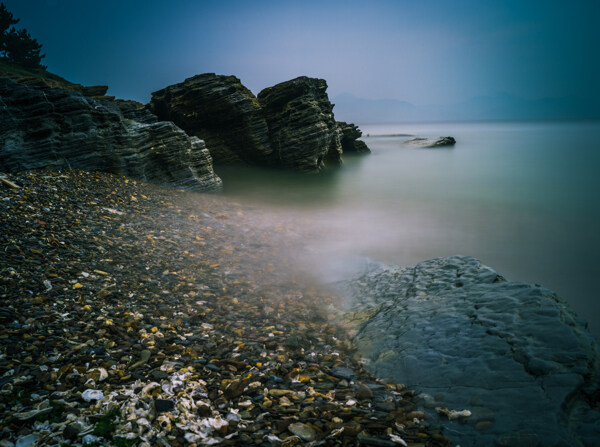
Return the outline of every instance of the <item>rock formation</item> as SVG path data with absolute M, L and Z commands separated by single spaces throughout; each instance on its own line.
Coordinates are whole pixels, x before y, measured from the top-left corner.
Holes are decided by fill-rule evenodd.
M 465 446 L 494 445 L 597 445 L 600 389 L 600 358 L 595 340 L 581 320 L 551 291 L 542 287 L 506 280 L 493 270 L 470 257 L 455 256 L 426 261 L 410 268 L 375 265 L 359 278 L 342 284 L 342 288 L 354 302 L 354 307 L 345 315 L 358 329 L 354 341 L 374 372 L 393 383 L 400 382 L 421 392 L 424 405 L 455 421 L 444 420 L 455 443 Z M 457 413 L 466 409 L 469 413 Z
M 406 143 L 419 147 L 426 148 L 434 148 L 447 146 L 451 146 L 455 145 L 456 141 L 454 137 L 448 136 L 447 137 L 427 138 L 415 138 L 407 140 Z
M 160 119 L 171 120 L 187 132 L 205 140 L 216 163 L 233 163 L 242 161 L 251 164 L 281 167 L 308 172 L 318 171 L 326 164 L 339 164 L 342 147 L 340 139 L 342 133 L 334 119 L 331 104 L 326 93 L 327 85 L 324 80 L 302 77 L 278 84 L 264 90 L 256 97 L 233 76 L 222 76 L 209 73 L 188 78 L 183 82 L 153 93 L 149 107 Z M 359 143 L 355 146 L 352 142 L 352 135 L 361 135 L 355 126 L 349 125 L 346 137 L 348 147 L 364 149 L 366 145 Z
M 118 103 L 87 97 L 81 93 L 96 95 L 105 93 L 106 89 L 102 87 L 91 88 L 84 92 L 51 87 L 44 82 L 32 83 L 19 83 L 5 77 L 0 77 L 0 97 L 2 101 L 0 112 L 0 171 L 7 172 L 51 166 L 59 168 L 69 167 L 90 170 L 97 170 L 126 175 L 150 182 L 175 185 L 203 191 L 215 190 L 221 188 L 221 180 L 214 174 L 210 155 L 203 142 L 197 138 L 191 138 L 171 122 L 160 122 L 148 111 L 141 110 L 131 102 Z
M 363 135 L 359 128 L 355 124 L 343 122 L 337 122 L 337 125 L 341 132 L 341 144 L 343 153 L 369 153 L 371 152 L 365 142 L 358 139 Z
M 271 153 L 267 124 L 263 118 L 261 108 L 254 94 L 241 84 L 240 80 L 233 76 L 224 76 L 207 73 L 189 78 L 182 82 L 153 93 L 149 108 L 162 120 L 173 121 L 190 135 L 196 136 L 206 141 L 215 163 L 227 163 L 243 161 L 248 163 L 265 164 Z
M 317 171 L 323 167 L 325 162 L 339 164 L 341 160 L 341 152 L 340 134 L 332 113 L 333 106 L 330 102 L 326 93 L 327 85 L 325 80 L 302 76 L 263 90 L 257 96 L 268 124 L 271 144 L 277 165 L 305 172 Z

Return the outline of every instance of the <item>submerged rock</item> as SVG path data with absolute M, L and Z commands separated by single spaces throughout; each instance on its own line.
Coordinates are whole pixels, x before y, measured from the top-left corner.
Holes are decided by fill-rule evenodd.
M 206 141 L 210 149 L 211 154 L 216 163 L 229 163 L 242 161 L 250 163 L 265 164 L 272 151 L 269 141 L 268 129 L 259 104 L 253 93 L 241 84 L 240 80 L 233 76 L 224 76 L 211 73 L 206 73 L 186 79 L 183 83 L 172 85 L 153 93 L 149 107 L 160 119 L 173 121 L 190 135 L 194 135 Z
M 433 148 L 440 147 L 451 146 L 455 145 L 456 141 L 454 137 L 448 136 L 447 137 L 427 138 L 414 138 L 406 141 L 406 144 L 410 144 L 414 146 L 425 148 Z
M 455 442 L 464 446 L 481 445 L 507 445 L 504 440 L 516 437 L 538 439 L 541 445 L 556 445 L 559 439 L 566 445 L 596 445 L 600 435 L 598 404 L 600 358 L 595 340 L 581 320 L 551 291 L 542 287 L 506 280 L 493 270 L 471 257 L 454 256 L 426 261 L 410 268 L 375 265 L 365 275 L 340 285 L 354 301 L 355 307 L 345 315 L 358 331 L 354 341 L 374 372 L 387 380 L 399 381 L 423 393 L 427 407 L 445 407 L 441 413 L 454 414 L 467 409 L 470 418 L 445 423 Z
M 0 171 L 9 172 L 46 167 L 96 170 L 125 175 L 152 182 L 186 187 L 192 189 L 205 191 L 219 189 L 222 181 L 213 173 L 211 157 L 203 142 L 197 138 L 191 138 L 171 122 L 159 122 L 150 112 L 139 110 L 129 102 L 120 104 L 106 100 L 94 99 L 77 92 L 45 85 L 25 85 L 0 76 L 0 97 L 3 103 L 0 112 Z M 102 88 L 95 88 L 88 93 L 102 93 Z

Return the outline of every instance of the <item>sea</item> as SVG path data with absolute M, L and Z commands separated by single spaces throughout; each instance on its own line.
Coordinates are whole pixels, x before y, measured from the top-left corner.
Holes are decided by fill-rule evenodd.
M 600 341 L 600 122 L 504 122 L 472 122 L 373 124 L 360 125 L 364 140 L 373 153 L 366 155 L 344 154 L 343 166 L 315 175 L 298 174 L 258 168 L 216 168 L 224 182 L 226 195 L 262 208 L 265 221 L 279 219 L 302 240 L 308 254 L 306 263 L 330 282 L 356 274 L 366 259 L 408 267 L 430 258 L 460 254 L 473 256 L 508 279 L 540 284 L 556 292 L 589 324 L 590 330 Z M 409 138 L 453 136 L 457 143 L 452 147 L 420 148 L 406 143 Z

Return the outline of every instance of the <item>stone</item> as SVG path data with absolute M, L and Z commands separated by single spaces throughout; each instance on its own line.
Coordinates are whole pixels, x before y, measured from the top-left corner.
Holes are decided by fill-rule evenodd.
M 105 96 L 108 90 L 108 86 L 86 86 L 82 87 L 81 92 L 84 96 L 94 97 L 99 96 Z
M 275 164 L 282 167 L 305 172 L 317 172 L 327 164 L 336 165 L 341 162 L 341 152 L 340 131 L 334 119 L 333 108 L 326 93 L 327 85 L 325 80 L 302 76 L 265 89 L 259 93 L 257 97 L 268 125 L 270 142 L 272 147 Z
M 156 399 L 155 401 L 154 399 L 154 404 L 155 408 L 158 413 L 171 411 L 175 406 L 175 402 L 173 400 L 161 399 Z
M 349 368 L 345 367 L 334 367 L 332 368 L 331 369 L 331 374 L 336 377 L 341 378 L 339 379 L 351 380 L 356 377 L 356 373 Z
M 359 128 L 355 124 L 344 122 L 336 122 L 337 125 L 341 132 L 340 140 L 343 153 L 369 153 L 371 152 L 365 142 L 358 139 L 363 136 Z
M 373 392 L 370 388 L 363 384 L 360 384 L 356 390 L 355 393 L 356 397 L 361 400 L 368 400 L 373 398 Z
M 78 422 L 74 422 L 69 424 L 64 428 L 63 435 L 65 438 L 73 440 L 77 438 L 83 429 L 81 424 Z
M 149 106 L 150 110 L 162 120 L 172 121 L 188 133 L 206 141 L 213 159 L 217 163 L 232 163 L 242 161 L 253 164 L 265 164 L 272 152 L 267 125 L 262 112 L 261 107 L 253 93 L 241 84 L 239 79 L 233 76 L 224 76 L 211 73 L 205 73 L 188 78 L 184 82 L 169 86 L 153 93 Z
M 592 395 L 600 386 L 600 358 L 596 341 L 587 329 L 587 325 L 553 292 L 541 286 L 507 280 L 493 269 L 470 257 L 459 255 L 425 261 L 413 267 L 388 266 L 373 263 L 358 277 L 338 284 L 340 290 L 353 304 L 346 314 L 365 316 L 360 321 L 361 330 L 353 340 L 369 368 L 378 376 L 392 383 L 401 382 L 418 393 L 434 396 L 439 405 L 440 416 L 428 408 L 428 418 L 452 429 L 453 443 L 464 445 L 491 445 L 508 432 L 519 433 L 525 420 L 529 434 L 519 434 L 518 445 L 554 445 L 559 438 L 569 445 L 578 445 L 583 442 L 582 436 L 597 429 L 593 421 L 599 420 L 600 412 L 594 407 Z M 516 438 L 512 438 L 503 445 L 517 445 Z
M 194 137 L 190 138 L 180 129 L 171 122 L 159 122 L 149 111 L 135 112 L 146 117 L 144 122 L 125 117 L 131 112 L 132 105 L 124 106 L 125 112 L 115 102 L 94 99 L 73 91 L 60 88 L 49 87 L 43 84 L 37 86 L 18 83 L 6 77 L 0 77 L 0 94 L 3 104 L 0 114 L 0 172 L 14 172 L 45 167 L 95 170 L 130 176 L 140 180 L 183 187 L 200 191 L 220 190 L 221 181 L 212 169 L 212 161 L 204 142 Z
M 425 148 L 436 148 L 441 147 L 452 146 L 456 144 L 456 139 L 450 136 L 445 137 L 429 138 L 420 138 L 420 137 L 407 140 L 405 143 L 418 147 Z
M 303 440 L 309 442 L 315 441 L 317 437 L 317 432 L 313 429 L 304 423 L 296 422 L 297 423 L 290 424 L 288 428 L 289 431 Z

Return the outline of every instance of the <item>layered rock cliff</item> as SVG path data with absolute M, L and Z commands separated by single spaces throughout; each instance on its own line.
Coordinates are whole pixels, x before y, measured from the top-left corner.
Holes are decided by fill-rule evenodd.
M 258 94 L 258 99 L 269 127 L 269 135 L 275 158 L 276 163 L 284 167 L 306 172 L 317 171 L 323 167 L 326 162 L 336 164 L 340 164 L 342 151 L 340 139 L 340 133 L 333 116 L 333 106 L 330 102 L 326 93 L 327 85 L 325 80 L 310 78 L 303 76 L 265 89 Z
M 196 137 L 190 138 L 172 122 L 160 122 L 150 112 L 141 110 L 132 103 L 124 102 L 120 103 L 88 97 L 83 94 L 103 94 L 107 89 L 99 88 L 84 92 L 55 88 L 44 83 L 20 83 L 5 77 L 0 77 L 0 98 L 2 102 L 0 109 L 0 171 L 9 172 L 50 166 L 60 168 L 68 167 L 89 170 L 97 170 L 126 175 L 151 182 L 181 186 L 196 190 L 209 191 L 221 188 L 221 180 L 213 172 L 211 157 L 203 142 Z
M 189 78 L 182 82 L 153 93 L 149 108 L 162 120 L 173 121 L 190 135 L 196 136 L 206 141 L 215 162 L 226 163 L 243 161 L 249 163 L 266 164 L 271 152 L 267 124 L 262 114 L 261 108 L 254 94 L 241 84 L 240 80 L 233 76 L 224 76 L 207 73 Z
M 355 149 L 354 141 L 360 134 L 353 125 L 345 125 L 346 130 L 342 130 L 335 122 L 331 104 L 326 93 L 327 85 L 324 80 L 305 77 L 300 77 L 263 90 L 256 97 L 234 76 L 222 76 L 209 73 L 198 75 L 154 93 L 148 108 L 162 120 L 171 120 L 191 135 L 197 136 L 205 140 L 216 163 L 230 163 L 243 162 L 251 164 L 280 167 L 309 172 L 319 171 L 326 164 L 339 164 L 341 159 L 343 134 L 351 151 Z M 364 151 L 365 145 L 358 142 L 356 146 Z

